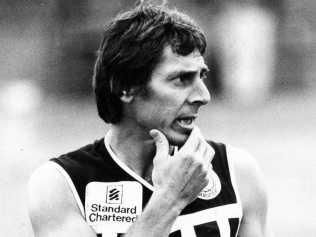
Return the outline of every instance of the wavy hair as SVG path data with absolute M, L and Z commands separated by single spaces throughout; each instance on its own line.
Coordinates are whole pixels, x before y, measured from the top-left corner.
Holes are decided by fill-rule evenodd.
M 197 49 L 203 55 L 206 48 L 206 40 L 203 32 L 191 18 L 175 9 L 170 9 L 163 5 L 156 6 L 142 3 L 133 9 L 118 15 L 108 24 L 104 30 L 104 34 L 99 49 L 94 69 L 93 84 L 98 112 L 99 116 L 107 123 L 118 123 L 122 117 L 122 102 L 120 99 L 123 91 L 129 91 L 132 87 L 145 88 L 153 70 L 161 58 L 163 50 L 169 44 L 174 53 L 185 56 Z

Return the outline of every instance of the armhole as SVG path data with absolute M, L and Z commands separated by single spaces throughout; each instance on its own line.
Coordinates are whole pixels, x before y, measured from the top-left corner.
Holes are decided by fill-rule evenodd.
M 79 208 L 82 215 L 85 219 L 85 214 L 84 207 L 82 203 L 78 193 L 76 189 L 74 184 L 73 184 L 72 180 L 66 171 L 65 171 L 63 167 L 56 163 L 52 161 L 49 161 L 48 164 L 50 166 L 58 171 L 65 179 L 69 187 L 70 188 L 75 199 L 78 207 Z
M 227 160 L 231 176 L 231 181 L 235 192 L 237 203 L 240 205 L 241 209 L 241 219 L 243 215 L 243 213 L 242 202 L 240 196 L 238 187 L 237 182 L 237 180 L 235 172 L 235 167 L 233 163 L 232 158 L 234 156 L 238 156 L 238 153 L 234 152 L 235 148 L 229 145 L 226 145 L 226 148 Z

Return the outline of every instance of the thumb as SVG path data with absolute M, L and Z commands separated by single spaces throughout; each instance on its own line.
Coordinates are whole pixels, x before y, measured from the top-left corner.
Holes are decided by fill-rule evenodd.
M 154 130 L 150 130 L 149 134 L 150 134 L 154 141 L 156 146 L 156 153 L 155 158 L 166 157 L 168 156 L 169 148 L 169 143 L 166 137 L 163 133 L 156 129 L 152 129 Z

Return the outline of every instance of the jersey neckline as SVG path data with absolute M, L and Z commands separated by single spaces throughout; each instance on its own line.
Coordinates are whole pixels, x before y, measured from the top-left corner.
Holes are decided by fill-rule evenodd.
M 130 168 L 122 161 L 118 158 L 111 147 L 109 143 L 109 132 L 105 135 L 104 139 L 104 143 L 105 147 L 113 161 L 122 169 L 128 174 L 131 176 L 146 187 L 147 188 L 152 191 L 154 191 L 154 188 L 152 184 L 151 184 L 135 172 Z

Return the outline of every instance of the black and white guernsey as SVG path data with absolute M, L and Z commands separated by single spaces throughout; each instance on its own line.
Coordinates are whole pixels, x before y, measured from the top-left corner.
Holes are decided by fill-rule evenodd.
M 88 223 L 96 232 L 98 236 L 108 237 L 119 236 L 126 232 L 127 228 L 135 221 L 137 217 L 146 206 L 153 192 L 153 186 L 134 172 L 116 157 L 110 147 L 107 136 L 103 139 L 98 140 L 93 143 L 74 151 L 50 160 L 50 165 L 54 166 L 64 176 L 72 191 L 75 199 L 82 214 Z M 209 141 L 209 144 L 215 149 L 215 155 L 212 161 L 213 171 L 210 173 L 211 177 L 210 185 L 200 193 L 199 197 L 185 208 L 172 226 L 170 237 L 236 237 L 241 222 L 242 214 L 242 208 L 235 180 L 233 167 L 230 160 L 229 147 L 222 144 Z

